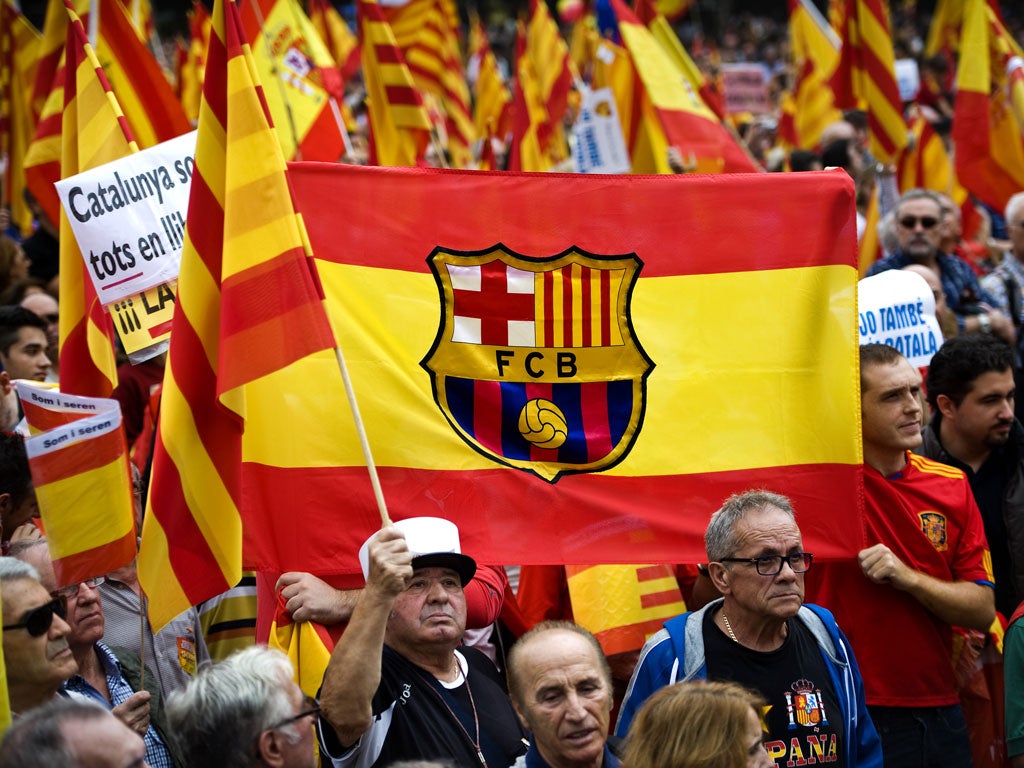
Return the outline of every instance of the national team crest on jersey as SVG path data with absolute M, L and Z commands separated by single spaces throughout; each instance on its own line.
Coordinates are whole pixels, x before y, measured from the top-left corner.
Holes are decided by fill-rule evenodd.
M 946 517 L 938 512 L 921 512 L 919 516 L 922 531 L 929 540 L 933 544 L 937 551 L 946 551 L 948 547 L 947 540 L 947 534 Z
M 791 685 L 792 693 L 786 691 L 785 696 L 787 705 L 788 723 L 788 729 L 795 729 L 799 726 L 809 727 L 828 724 L 824 701 L 821 691 L 817 689 L 812 681 L 805 679 L 799 679 Z
M 523 257 L 498 244 L 484 251 L 463 253 L 436 248 L 428 261 L 437 281 L 441 302 L 441 322 L 433 346 L 421 363 L 431 376 L 435 399 L 448 421 L 471 447 L 498 462 L 533 473 L 553 483 L 564 473 L 602 471 L 622 460 L 635 440 L 643 420 L 646 379 L 654 365 L 635 338 L 630 318 L 630 297 L 642 263 L 635 255 L 595 256 L 574 248 L 553 257 Z

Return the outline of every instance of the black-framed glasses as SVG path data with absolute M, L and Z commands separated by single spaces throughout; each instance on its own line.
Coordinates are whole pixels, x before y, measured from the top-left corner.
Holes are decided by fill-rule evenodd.
M 67 600 L 76 598 L 82 585 L 94 589 L 106 581 L 106 576 L 98 576 L 54 590 L 51 594 L 55 597 L 62 596 Z
M 758 574 L 764 576 L 775 576 L 780 573 L 784 564 L 788 564 L 794 573 L 803 573 L 809 570 L 814 556 L 806 552 L 796 552 L 785 555 L 766 555 L 750 558 L 722 558 L 720 562 L 729 562 L 753 564 Z
M 304 699 L 303 711 L 289 718 L 274 724 L 265 730 L 276 730 L 298 721 L 304 718 L 319 714 L 320 710 L 320 706 L 319 702 L 316 698 L 309 696 L 305 696 Z
M 914 229 L 919 222 L 924 230 L 929 230 L 938 225 L 939 219 L 932 216 L 922 216 L 918 217 L 909 215 L 898 218 L 898 222 L 901 227 L 910 230 Z
M 66 620 L 67 612 L 67 602 L 63 596 L 58 596 L 49 602 L 28 611 L 22 617 L 22 622 L 2 626 L 3 631 L 19 629 L 26 629 L 31 637 L 39 637 L 47 633 L 52 625 L 54 615 Z

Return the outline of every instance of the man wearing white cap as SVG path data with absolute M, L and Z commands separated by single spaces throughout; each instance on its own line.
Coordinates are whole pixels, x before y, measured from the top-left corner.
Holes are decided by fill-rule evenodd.
M 399 522 L 374 534 L 359 552 L 367 582 L 347 628 L 335 648 L 326 671 L 320 697 L 321 712 L 318 729 L 322 751 L 336 768 L 385 766 L 402 759 L 451 760 L 457 765 L 508 768 L 526 749 L 523 732 L 496 670 L 484 655 L 470 648 L 460 648 L 466 621 L 466 605 L 463 587 L 476 571 L 475 561 L 461 553 L 457 529 L 450 522 L 435 518 L 418 518 Z

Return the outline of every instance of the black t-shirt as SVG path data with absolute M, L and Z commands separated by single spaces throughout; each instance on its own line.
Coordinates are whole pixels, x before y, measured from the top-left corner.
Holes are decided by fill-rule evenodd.
M 480 747 L 489 768 L 508 768 L 526 749 L 525 734 L 514 712 L 500 677 L 488 658 L 473 648 L 459 648 L 469 665 L 468 681 L 472 692 L 472 701 L 464 683 L 453 690 L 447 689 L 429 674 L 385 646 L 383 652 L 381 681 L 372 702 L 373 724 L 361 738 L 359 750 L 347 753 L 328 724 L 322 720 L 318 729 L 324 756 L 323 764 L 344 768 L 383 767 L 400 760 L 449 760 L 460 766 L 481 766 L 475 746 L 477 723 L 480 731 Z
M 760 652 L 746 648 L 725 635 L 713 621 L 714 613 L 710 611 L 705 614 L 703 627 L 708 679 L 735 681 L 762 694 L 769 706 L 765 719 L 768 727 L 765 745 L 777 766 L 823 764 L 838 768 L 844 765 L 844 728 L 842 711 L 826 665 L 813 635 L 801 621 L 794 618 L 788 622 L 789 634 L 780 648 L 770 652 Z

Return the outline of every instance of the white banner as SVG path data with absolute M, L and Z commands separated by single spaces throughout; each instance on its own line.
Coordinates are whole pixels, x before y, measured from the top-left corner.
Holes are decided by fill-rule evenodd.
M 185 235 L 185 222 L 194 164 L 196 135 L 194 131 L 167 142 L 57 182 L 55 186 L 84 258 L 86 268 L 102 304 L 108 305 L 177 278 Z
M 935 303 L 933 294 L 925 279 L 916 273 L 900 270 L 890 270 L 861 280 L 858 285 L 858 305 L 860 344 L 883 343 L 896 348 L 916 367 L 926 367 L 943 342 L 943 337 L 935 315 Z
M 583 96 L 579 117 L 573 129 L 573 160 L 576 173 L 602 173 L 611 174 L 628 173 L 631 167 L 630 159 L 624 140 L 611 88 L 603 88 L 595 91 L 586 91 Z

